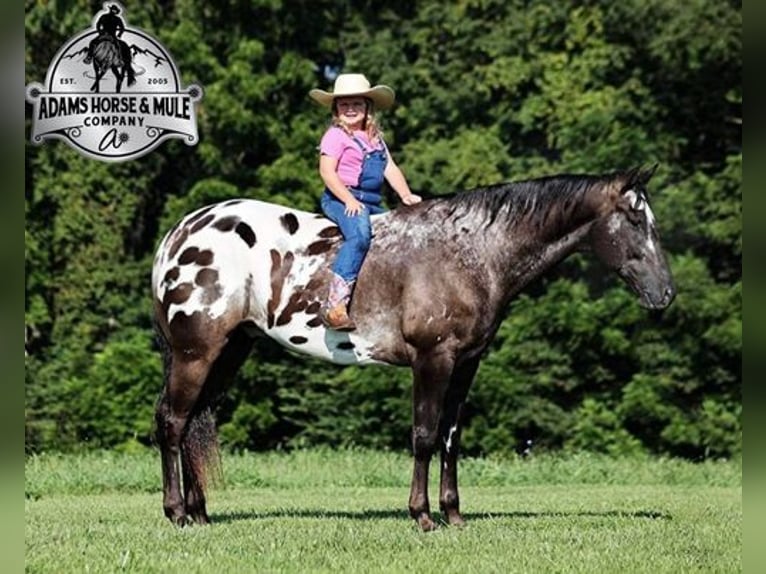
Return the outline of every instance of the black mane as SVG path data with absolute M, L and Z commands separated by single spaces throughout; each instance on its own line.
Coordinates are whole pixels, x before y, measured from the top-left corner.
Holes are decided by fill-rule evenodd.
M 507 222 L 525 220 L 535 225 L 540 225 L 546 216 L 554 209 L 563 214 L 569 214 L 579 205 L 588 189 L 597 184 L 603 184 L 613 179 L 616 174 L 601 176 L 562 174 L 521 181 L 501 183 L 435 197 L 429 201 L 435 206 L 447 204 L 450 219 L 458 219 L 469 213 L 483 212 L 488 226 L 496 222 Z

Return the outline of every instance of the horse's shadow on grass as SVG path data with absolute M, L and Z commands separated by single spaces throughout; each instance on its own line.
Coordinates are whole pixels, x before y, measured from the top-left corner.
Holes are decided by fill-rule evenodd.
M 407 510 L 389 510 L 373 509 L 357 511 L 343 511 L 312 509 L 275 509 L 261 512 L 254 511 L 224 512 L 211 515 L 212 523 L 231 523 L 248 520 L 260 520 L 276 518 L 293 518 L 344 519 L 364 521 L 373 521 L 387 519 L 410 519 Z M 464 519 L 468 522 L 486 520 L 509 519 L 576 518 L 618 518 L 664 520 L 673 520 L 672 516 L 668 513 L 654 510 L 636 511 L 610 510 L 606 511 L 524 511 L 473 513 L 463 513 Z M 437 522 L 443 521 L 440 513 L 436 511 L 433 515 Z

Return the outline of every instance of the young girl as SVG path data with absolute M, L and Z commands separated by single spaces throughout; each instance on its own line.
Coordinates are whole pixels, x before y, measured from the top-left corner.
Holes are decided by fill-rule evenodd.
M 321 199 L 322 210 L 326 216 L 338 225 L 344 238 L 333 267 L 333 275 L 327 300 L 320 314 L 326 326 L 338 330 L 353 330 L 355 325 L 348 315 L 348 305 L 355 281 L 370 245 L 371 235 L 370 215 L 386 211 L 381 205 L 382 182 L 387 181 L 405 205 L 412 205 L 421 201 L 420 197 L 412 193 L 403 174 L 389 153 L 375 118 L 375 109 L 389 109 L 394 102 L 394 92 L 390 87 L 383 85 L 372 86 L 363 74 L 341 74 L 336 78 L 332 93 L 317 89 L 310 90 L 309 95 L 320 104 L 332 109 L 332 124 L 321 138 L 319 169 L 320 175 L 326 187 Z

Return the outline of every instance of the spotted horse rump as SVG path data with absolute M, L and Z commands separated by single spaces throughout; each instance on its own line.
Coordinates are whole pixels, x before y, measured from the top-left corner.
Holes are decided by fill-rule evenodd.
M 237 199 L 206 206 L 182 218 L 165 236 L 156 253 L 152 275 L 155 320 L 165 356 L 165 385 L 155 413 L 163 474 L 163 504 L 166 516 L 177 524 L 209 522 L 205 503 L 206 464 L 214 454 L 216 431 L 211 412 L 216 399 L 245 360 L 258 336 L 267 336 L 290 349 L 340 364 L 378 363 L 411 367 L 413 374 L 412 446 L 414 463 L 409 512 L 423 530 L 435 529 L 427 491 L 429 462 L 438 449 L 442 460 L 439 503 L 448 524 L 462 524 L 457 485 L 457 458 L 460 436 L 460 413 L 482 356 L 495 334 L 510 302 L 524 287 L 575 251 L 589 251 L 628 285 L 644 308 L 667 308 L 676 294 L 646 189 L 654 170 L 635 169 L 600 175 L 558 175 L 526 181 L 503 183 L 431 199 L 373 217 L 373 241 L 358 278 L 349 312 L 358 329 L 350 333 L 327 330 L 319 319 L 319 307 L 326 297 L 331 270 L 341 239 L 338 227 L 320 215 L 253 200 Z
M 253 200 L 231 200 L 199 209 L 181 220 L 163 239 L 154 262 L 152 283 L 155 297 L 155 315 L 166 338 L 171 341 L 184 341 L 182 351 L 188 356 L 202 353 L 211 332 L 220 332 L 222 336 L 240 326 L 251 334 L 264 334 L 292 350 L 341 364 L 361 364 L 385 362 L 389 359 L 385 352 L 376 353 L 373 333 L 363 327 L 357 333 L 341 333 L 325 329 L 319 318 L 320 304 L 326 298 L 331 263 L 340 243 L 340 231 L 334 223 L 314 214 Z

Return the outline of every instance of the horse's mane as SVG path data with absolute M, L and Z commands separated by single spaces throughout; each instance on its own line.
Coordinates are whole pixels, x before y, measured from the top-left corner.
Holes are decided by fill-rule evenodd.
M 586 192 L 595 185 L 603 184 L 614 179 L 617 174 L 602 176 L 561 174 L 522 181 L 501 183 L 435 197 L 429 200 L 429 209 L 439 206 L 447 207 L 448 219 L 455 221 L 469 214 L 480 214 L 488 226 L 496 223 L 525 221 L 533 225 L 540 226 L 554 211 L 564 216 L 570 216 L 581 203 Z

